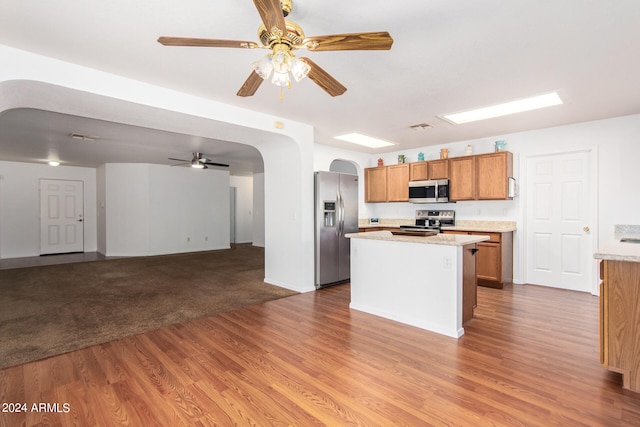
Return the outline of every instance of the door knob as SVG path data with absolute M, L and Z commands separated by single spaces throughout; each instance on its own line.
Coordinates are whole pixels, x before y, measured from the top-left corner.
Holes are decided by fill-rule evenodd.
M 583 231 L 588 232 L 590 231 L 590 228 L 588 226 L 584 226 L 583 229 Z

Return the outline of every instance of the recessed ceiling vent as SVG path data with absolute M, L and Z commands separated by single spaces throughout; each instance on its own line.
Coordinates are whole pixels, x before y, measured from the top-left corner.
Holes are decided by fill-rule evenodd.
M 74 139 L 78 140 L 87 141 L 94 141 L 100 138 L 97 136 L 93 136 L 76 133 L 70 133 L 69 136 Z
M 426 123 L 422 123 L 418 124 L 409 126 L 410 129 L 420 131 L 426 130 L 434 127 L 433 125 Z

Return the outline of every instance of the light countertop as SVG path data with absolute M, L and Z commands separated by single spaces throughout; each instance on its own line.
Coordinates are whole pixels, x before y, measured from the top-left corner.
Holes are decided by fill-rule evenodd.
M 394 235 L 389 231 L 379 231 L 355 233 L 346 234 L 346 238 L 355 238 L 375 240 L 395 241 L 402 242 L 428 244 L 456 246 L 462 246 L 479 242 L 489 240 L 488 236 L 461 235 L 459 234 L 439 234 L 431 236 L 412 236 Z
M 486 232 L 512 232 L 517 230 L 516 221 L 492 221 L 470 220 L 457 220 L 455 226 L 443 226 L 441 230 L 463 231 Z M 408 219 L 388 219 L 380 218 L 378 223 L 370 223 L 368 219 L 360 219 L 358 227 L 363 229 L 384 227 L 391 228 L 391 227 L 398 228 L 402 225 L 414 225 L 416 220 Z
M 443 226 L 442 230 L 468 231 L 481 232 L 512 232 L 517 230 L 516 221 L 490 221 L 468 220 L 457 220 L 455 226 Z
M 623 238 L 640 238 L 640 226 L 636 225 L 615 225 L 615 237 L 600 246 L 594 256 L 595 259 L 635 262 L 640 262 L 640 243 L 633 243 L 620 241 Z

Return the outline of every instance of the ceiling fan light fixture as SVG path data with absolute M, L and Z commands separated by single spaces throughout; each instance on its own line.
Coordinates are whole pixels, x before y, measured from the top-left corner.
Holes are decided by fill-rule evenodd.
M 275 44 L 273 48 L 272 58 L 271 59 L 274 72 L 283 73 L 288 73 L 291 69 L 294 56 L 291 54 L 290 49 L 287 45 L 283 44 Z
M 193 168 L 200 169 L 204 169 L 205 165 L 199 162 L 192 162 L 191 167 Z
M 267 80 L 273 70 L 272 59 L 272 55 L 268 54 L 259 60 L 255 61 L 252 65 L 254 70 L 262 79 Z
M 271 81 L 274 85 L 283 87 L 284 86 L 289 87 L 290 85 L 290 78 L 288 73 L 282 73 L 274 71 L 273 74 L 272 79 Z
M 292 63 L 291 72 L 296 82 L 300 82 L 304 78 L 307 76 L 311 69 L 311 67 L 305 62 L 297 58 L 295 58 Z

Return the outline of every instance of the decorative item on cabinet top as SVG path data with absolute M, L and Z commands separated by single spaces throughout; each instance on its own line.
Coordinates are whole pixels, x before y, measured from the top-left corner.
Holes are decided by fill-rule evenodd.
M 405 155 L 398 155 L 398 164 L 402 164 L 406 163 L 407 158 L 406 157 Z
M 502 140 L 497 140 L 499 141 L 495 141 L 495 152 L 499 152 L 506 151 L 506 141 Z
M 446 148 L 442 148 L 440 151 L 440 159 L 447 159 L 449 155 L 449 150 Z
M 382 158 L 379 158 L 377 162 L 378 167 L 379 166 L 383 166 L 384 164 L 384 162 Z
M 420 152 L 418 154 L 418 161 L 424 161 L 424 153 Z

